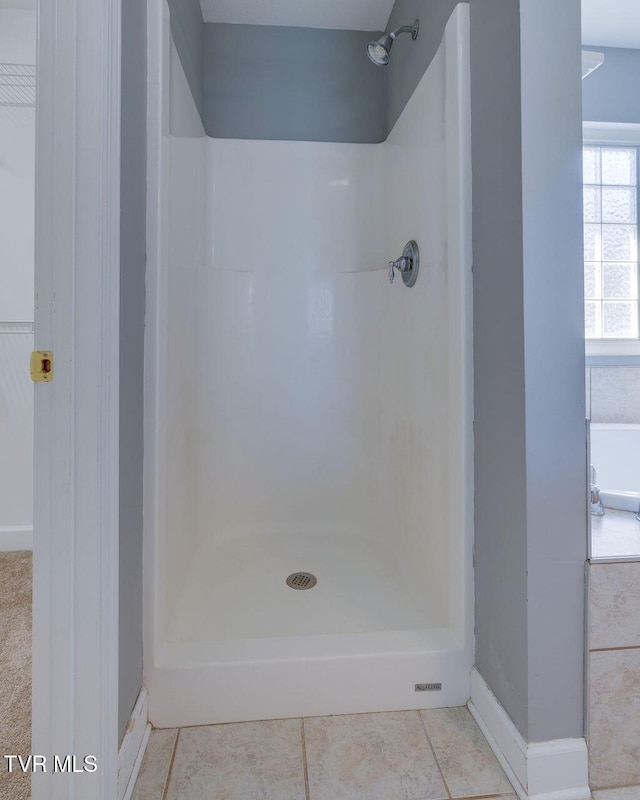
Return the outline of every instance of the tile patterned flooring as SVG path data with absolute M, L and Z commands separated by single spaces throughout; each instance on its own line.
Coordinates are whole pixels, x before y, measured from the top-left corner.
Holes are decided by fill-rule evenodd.
M 499 797 L 503 800 L 517 800 L 516 795 L 467 708 L 443 709 L 264 721 L 153 731 L 131 800 L 448 800 L 452 798 Z
M 623 788 L 595 791 L 593 795 L 594 800 L 640 800 L 640 786 L 631 786 Z

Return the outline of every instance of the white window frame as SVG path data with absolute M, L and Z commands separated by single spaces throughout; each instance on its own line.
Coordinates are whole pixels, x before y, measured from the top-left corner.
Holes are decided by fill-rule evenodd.
M 585 350 L 588 366 L 621 365 L 640 365 L 640 339 L 593 340 L 585 338 Z M 610 123 L 585 121 L 583 125 L 583 142 L 584 146 L 595 145 L 600 146 L 615 145 L 640 147 L 640 124 L 630 123 Z

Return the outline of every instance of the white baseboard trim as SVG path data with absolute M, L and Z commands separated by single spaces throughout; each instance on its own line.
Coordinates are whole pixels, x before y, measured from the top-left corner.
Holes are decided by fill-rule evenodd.
M 589 800 L 591 793 L 588 784 L 588 759 L 585 738 L 564 739 L 538 743 L 527 743 L 523 738 L 478 671 L 474 668 L 471 675 L 471 696 L 469 708 L 521 800 Z
M 133 711 L 118 754 L 118 800 L 130 800 L 151 731 L 151 726 L 148 722 L 148 696 L 147 691 L 143 686 Z
M 33 526 L 0 526 L 0 552 L 9 552 L 27 550 L 33 550 Z

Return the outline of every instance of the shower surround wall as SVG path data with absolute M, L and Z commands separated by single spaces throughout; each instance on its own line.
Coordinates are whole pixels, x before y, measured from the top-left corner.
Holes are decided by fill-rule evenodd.
M 468 9 L 460 5 L 449 22 L 440 48 L 384 144 L 206 139 L 165 19 L 159 163 L 158 260 L 151 277 L 150 368 L 156 400 L 147 453 L 154 453 L 154 531 L 147 530 L 146 645 L 145 682 L 150 691 L 150 721 L 161 727 L 237 720 L 464 704 L 469 696 L 469 670 L 473 662 L 471 540 L 470 267 L 468 217 Z M 399 279 L 390 287 L 386 265 L 412 237 L 420 243 L 422 260 L 417 286 L 408 291 Z M 286 588 L 285 577 L 298 569 L 316 573 L 319 585 L 306 593 Z M 418 683 L 442 683 L 441 692 L 415 693 Z

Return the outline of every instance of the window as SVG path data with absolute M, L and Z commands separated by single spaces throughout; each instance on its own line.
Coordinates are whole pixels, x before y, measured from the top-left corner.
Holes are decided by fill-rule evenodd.
M 588 340 L 639 340 L 638 243 L 638 187 L 639 147 L 619 144 L 587 144 L 584 148 L 584 250 L 585 272 L 585 335 Z

